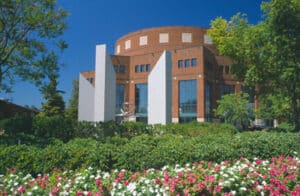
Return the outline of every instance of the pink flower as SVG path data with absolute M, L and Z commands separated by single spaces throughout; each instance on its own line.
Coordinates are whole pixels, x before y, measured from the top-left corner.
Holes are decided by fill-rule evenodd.
M 101 180 L 100 179 L 96 179 L 95 182 L 99 187 L 103 186 L 103 184 Z
M 181 172 L 179 172 L 177 173 L 178 177 L 183 177 L 183 173 Z
M 209 182 L 213 183 L 214 181 L 214 176 L 208 175 L 206 175 L 205 178 L 205 182 Z
M 214 190 L 219 193 L 220 191 L 221 193 L 221 187 L 217 185 L 218 186 L 215 186 Z
M 206 187 L 206 185 L 202 183 L 200 183 L 200 187 L 201 189 L 205 189 Z
M 124 182 L 123 182 L 125 186 L 128 186 L 129 182 L 128 180 L 124 180 Z
M 258 159 L 254 162 L 256 162 L 256 164 L 260 165 L 263 161 L 259 159 Z
M 17 192 L 21 194 L 24 193 L 25 187 L 23 184 L 22 186 L 17 189 Z

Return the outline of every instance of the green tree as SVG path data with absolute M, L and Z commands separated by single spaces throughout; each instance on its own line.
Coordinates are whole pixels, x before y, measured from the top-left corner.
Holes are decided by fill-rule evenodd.
M 259 86 L 257 93 L 260 99 L 264 99 L 272 95 L 276 97 L 275 100 L 283 97 L 289 101 L 290 109 L 290 120 L 294 125 L 296 130 L 299 130 L 300 98 L 300 57 L 299 53 L 300 49 L 300 0 L 272 0 L 269 2 L 264 2 L 261 7 L 264 12 L 264 20 L 256 25 L 249 24 L 245 16 L 241 14 L 234 15 L 228 22 L 224 19 L 220 18 L 215 19 L 211 24 L 211 28 L 208 32 L 219 51 L 221 55 L 229 56 L 234 62 L 232 72 L 237 79 L 242 80 L 249 86 Z
M 242 127 L 244 129 L 249 123 L 253 114 L 253 110 L 250 106 L 249 101 L 249 95 L 246 93 L 239 93 L 235 94 L 231 94 L 223 95 L 221 99 L 217 101 L 218 105 L 218 106 L 215 110 L 215 114 L 220 117 L 224 119 L 227 123 L 235 124 Z
M 45 100 L 47 101 L 42 104 L 42 112 L 38 115 L 43 116 L 49 116 L 49 117 L 58 115 L 63 117 L 65 108 L 65 103 L 62 96 L 61 95 L 62 91 L 57 90 L 57 84 L 58 86 L 57 79 L 58 75 L 50 75 L 49 77 L 50 79 L 49 84 L 45 86 L 41 89 L 41 91 Z
M 56 0 L 1 0 L 0 3 L 0 91 L 10 92 L 16 79 L 20 79 L 33 82 L 37 86 L 42 85 L 44 78 L 53 73 L 56 74 L 59 70 L 58 64 L 51 63 L 51 59 L 56 57 L 58 52 L 57 48 L 64 49 L 68 46 L 63 40 L 59 39 L 66 27 L 64 20 L 67 16 L 67 14 L 63 9 L 56 7 Z
M 69 104 L 65 112 L 67 117 L 72 119 L 77 120 L 78 118 L 78 104 L 79 88 L 79 81 L 78 79 L 74 79 L 72 84 L 73 84 L 71 96 L 69 100 Z

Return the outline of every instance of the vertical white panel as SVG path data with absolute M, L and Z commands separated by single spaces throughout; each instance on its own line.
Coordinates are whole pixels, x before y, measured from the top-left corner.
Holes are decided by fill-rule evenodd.
M 90 121 L 90 122 L 94 121 L 94 96 L 95 90 L 91 83 L 83 76 L 80 73 L 79 78 L 79 85 L 78 110 L 78 120 L 81 121 Z
M 149 75 L 148 80 L 148 124 L 164 124 L 172 122 L 172 78 L 171 76 L 172 72 L 171 53 L 167 51 L 164 51 L 160 58 L 154 67 Z
M 95 76 L 95 94 L 94 107 L 95 105 L 94 120 L 97 121 L 105 121 L 114 120 L 115 116 L 116 89 L 116 77 L 115 73 L 110 57 L 107 53 L 107 49 L 106 45 L 96 45 L 96 64 L 95 71 L 96 75 Z

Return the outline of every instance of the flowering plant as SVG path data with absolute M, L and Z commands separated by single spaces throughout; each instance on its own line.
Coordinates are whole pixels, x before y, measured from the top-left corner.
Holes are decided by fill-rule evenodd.
M 93 196 L 108 195 L 184 195 L 224 195 L 228 196 L 233 195 L 300 195 L 300 159 L 297 157 L 280 157 L 269 160 L 254 159 L 254 161 L 250 161 L 244 157 L 232 162 L 226 161 L 217 163 L 202 161 L 183 166 L 175 165 L 174 167 L 166 166 L 159 170 L 150 169 L 140 172 L 132 172 L 124 170 L 113 170 L 109 172 L 100 171 L 90 167 L 84 170 L 74 171 L 70 170 L 66 171 L 55 170 L 50 174 L 45 174 L 34 177 L 29 174 L 25 175 L 21 173 L 8 173 L 5 175 L 0 175 L 0 195 L 74 195 L 78 196 L 83 195 Z

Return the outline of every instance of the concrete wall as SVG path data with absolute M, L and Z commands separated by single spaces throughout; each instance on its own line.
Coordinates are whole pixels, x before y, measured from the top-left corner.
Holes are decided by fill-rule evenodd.
M 78 103 L 79 101 L 78 110 L 78 120 L 81 121 L 94 121 L 94 96 L 95 90 L 92 84 L 81 74 L 79 76 L 79 98 Z
M 164 51 L 160 58 L 152 70 L 148 78 L 148 124 L 164 124 L 172 122 L 172 72 L 171 53 L 167 51 Z
M 116 75 L 112 64 L 111 59 L 107 52 L 107 48 L 106 45 L 96 45 L 96 63 L 95 70 L 96 74 L 95 81 L 95 95 L 94 104 L 95 108 L 94 115 L 94 121 L 107 121 L 115 119 L 115 114 L 116 92 Z

